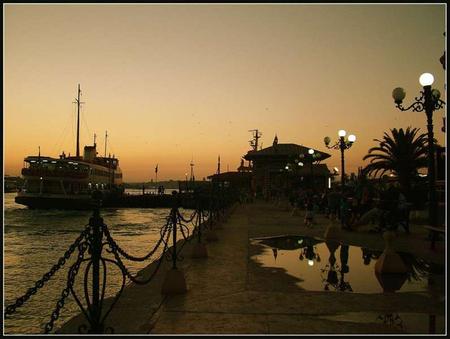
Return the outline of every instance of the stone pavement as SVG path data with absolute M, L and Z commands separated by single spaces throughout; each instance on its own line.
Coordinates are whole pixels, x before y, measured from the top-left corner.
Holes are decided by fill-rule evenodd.
M 251 245 L 250 238 L 286 235 L 323 236 L 325 229 L 331 222 L 327 219 L 319 216 L 311 229 L 303 226 L 302 214 L 294 216 L 288 211 L 269 203 L 257 202 L 253 204 L 239 205 L 220 229 L 216 230 L 219 240 L 207 244 L 209 257 L 205 259 L 190 259 L 193 242 L 188 242 L 183 250 L 184 260 L 178 264 L 184 272 L 188 290 L 186 294 L 167 297 L 160 295 L 164 274 L 170 267 L 170 262 L 165 262 L 150 284 L 142 286 L 130 284 L 107 319 L 106 325 L 114 327 L 115 333 L 186 334 L 285 334 L 357 333 L 362 334 L 416 332 L 412 329 L 400 329 L 374 321 L 379 314 L 397 314 L 413 319 L 410 323 L 423 322 L 422 328 L 428 328 L 429 315 L 436 316 L 437 329 L 442 331 L 445 312 L 445 305 L 442 297 L 436 294 L 412 292 L 388 294 L 373 294 L 307 291 L 298 287 L 296 278 L 287 274 L 285 270 L 263 267 L 250 259 L 261 251 L 261 246 Z M 422 226 L 412 225 L 410 235 L 399 233 L 394 245 L 397 250 L 409 252 L 413 249 L 416 256 L 441 264 L 445 261 L 443 242 L 438 243 L 437 250 L 430 250 L 425 231 Z M 363 228 L 353 232 L 339 231 L 339 239 L 350 245 L 361 245 L 375 249 L 383 250 L 384 242 L 380 234 L 371 234 Z M 61 333 L 76 333 L 81 320 L 80 315 L 62 326 Z M 153 264 L 141 272 L 144 277 L 152 272 Z

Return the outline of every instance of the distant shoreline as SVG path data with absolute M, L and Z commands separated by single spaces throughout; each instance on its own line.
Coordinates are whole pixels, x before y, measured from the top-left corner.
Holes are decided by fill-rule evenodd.
M 179 187 L 179 182 L 185 180 L 167 180 L 169 181 L 165 181 L 151 182 L 153 181 L 147 182 L 131 182 L 125 183 L 127 182 L 123 182 L 124 188 L 137 189 L 142 189 L 143 184 L 146 188 L 156 188 L 159 186 L 164 186 L 164 188 L 169 189 L 178 189 Z

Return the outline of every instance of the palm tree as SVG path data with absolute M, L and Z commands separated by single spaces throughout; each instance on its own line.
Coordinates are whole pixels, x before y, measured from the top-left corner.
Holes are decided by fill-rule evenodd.
M 376 139 L 373 140 L 379 142 L 379 146 L 371 148 L 363 160 L 370 159 L 370 163 L 366 166 L 364 170 L 367 174 L 382 175 L 388 171 L 394 173 L 398 178 L 400 186 L 407 196 L 409 195 L 412 180 L 417 174 L 418 169 L 427 167 L 427 137 L 426 133 L 416 136 L 420 129 L 408 127 L 405 132 L 402 128 L 398 130 L 395 128 L 391 130 L 392 137 L 385 132 L 382 140 Z

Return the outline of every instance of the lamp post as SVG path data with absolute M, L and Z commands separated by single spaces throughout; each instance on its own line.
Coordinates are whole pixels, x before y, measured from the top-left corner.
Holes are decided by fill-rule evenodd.
M 313 167 L 314 155 L 314 151 L 313 149 L 309 149 L 308 152 L 309 157 L 311 158 L 310 161 L 310 169 L 311 183 L 311 187 L 314 188 L 314 184 Z
M 434 76 L 430 73 L 423 73 L 419 79 L 419 83 L 423 86 L 423 90 L 420 92 L 421 96 L 415 98 L 415 101 L 408 107 L 403 107 L 402 102 L 406 95 L 404 89 L 400 87 L 395 88 L 392 93 L 392 96 L 398 109 L 402 111 L 406 111 L 411 110 L 415 112 L 421 112 L 425 111 L 427 119 L 428 143 L 428 175 L 427 173 L 429 189 L 429 221 L 431 226 L 437 226 L 437 206 L 435 180 L 436 175 L 435 164 L 435 152 L 433 128 L 433 112 L 441 108 L 445 105 L 444 101 L 440 100 L 440 92 L 436 89 L 432 89 L 431 85 L 434 83 Z
M 330 149 L 340 149 L 341 153 L 341 183 L 342 191 L 344 190 L 345 182 L 345 172 L 344 151 L 350 148 L 356 140 L 356 136 L 352 134 L 345 138 L 347 134 L 345 130 L 339 130 L 338 133 L 339 138 L 337 142 L 330 146 L 331 139 L 329 137 L 325 137 L 324 140 L 325 146 Z

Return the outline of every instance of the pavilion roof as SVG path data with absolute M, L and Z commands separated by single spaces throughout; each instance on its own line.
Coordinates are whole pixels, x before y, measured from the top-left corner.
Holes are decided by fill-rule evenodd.
M 264 158 L 269 157 L 297 157 L 301 154 L 308 154 L 309 147 L 304 146 L 291 143 L 287 143 L 285 144 L 276 144 L 258 151 L 250 151 L 243 157 L 247 160 L 251 160 Z M 320 154 L 320 158 L 317 160 L 323 160 L 329 158 L 331 155 L 327 153 L 317 150 L 313 148 L 316 154 Z
M 247 179 L 251 177 L 251 172 L 240 172 L 228 171 L 230 172 L 225 172 L 218 174 L 214 174 L 207 177 L 208 179 L 212 179 L 222 181 L 245 179 Z

